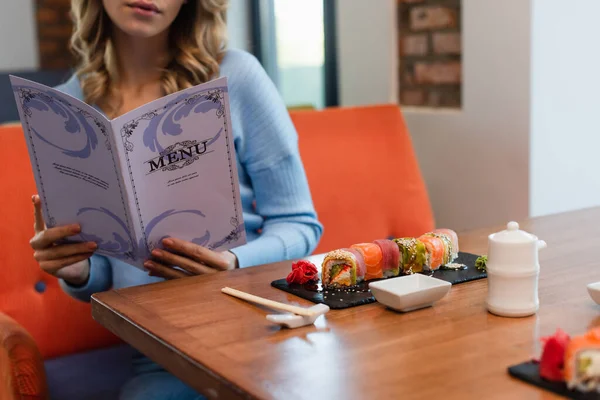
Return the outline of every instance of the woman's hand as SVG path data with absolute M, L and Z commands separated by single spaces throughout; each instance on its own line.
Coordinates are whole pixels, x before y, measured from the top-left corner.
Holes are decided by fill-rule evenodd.
M 47 229 L 42 216 L 41 203 L 39 196 L 35 195 L 32 199 L 34 207 L 34 216 L 35 220 L 34 224 L 35 236 L 30 240 L 30 244 L 34 251 L 34 258 L 39 262 L 41 269 L 47 273 L 62 279 L 72 284 L 77 285 L 83 284 L 88 280 L 89 274 L 89 264 L 88 260 L 97 248 L 97 244 L 92 242 L 58 245 L 54 243 L 65 238 L 79 234 L 81 230 L 80 226 L 76 224 L 56 227 Z
M 190 242 L 185 241 L 173 238 L 168 238 L 163 240 L 164 251 L 156 249 L 152 251 L 153 260 L 146 261 L 144 265 L 149 271 L 149 275 L 162 277 L 166 279 L 172 279 L 196 275 L 210 274 L 222 271 L 234 269 L 238 266 L 236 256 L 230 252 L 216 252 Z M 178 267 L 185 271 L 178 270 L 171 267 L 173 265 Z

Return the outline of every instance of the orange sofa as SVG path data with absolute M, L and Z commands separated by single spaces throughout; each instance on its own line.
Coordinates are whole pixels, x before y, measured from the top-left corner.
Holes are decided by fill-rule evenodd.
M 379 105 L 366 107 L 333 108 L 320 111 L 292 111 L 291 116 L 298 132 L 300 150 L 318 217 L 324 226 L 324 233 L 315 252 L 319 253 L 361 242 L 392 237 L 417 236 L 433 228 L 434 222 L 428 194 L 415 155 L 410 137 L 400 108 L 394 105 Z
M 7 397 L 7 384 L 0 388 L 0 399 L 41 399 L 47 397 L 46 372 L 41 360 L 53 360 L 73 354 L 104 347 L 118 343 L 118 339 L 94 321 L 91 316 L 90 305 L 73 299 L 62 291 L 56 279 L 42 272 L 33 257 L 29 242 L 33 234 L 33 212 L 31 196 L 37 192 L 21 126 L 0 127 L 0 147 L 3 151 L 3 166 L 0 170 L 0 181 L 3 189 L 0 211 L 0 235 L 2 246 L 0 253 L 0 268 L 2 275 L 0 282 L 0 383 L 10 382 L 14 397 Z M 62 371 L 47 370 L 49 376 Z M 4 360 L 11 360 L 8 365 Z
M 3 185 L 0 232 L 3 248 L 0 252 L 0 267 L 3 273 L 0 283 L 0 399 L 45 399 L 50 391 L 56 400 L 71 398 L 79 399 L 112 398 L 108 388 L 127 378 L 130 350 L 127 346 L 114 347 L 119 341 L 91 318 L 89 305 L 76 301 L 62 292 L 56 280 L 40 271 L 28 243 L 33 233 L 33 220 L 31 196 L 36 191 L 21 126 L 0 127 L 0 146 L 4 155 L 4 167 L 0 171 L 0 181 Z M 292 111 L 291 115 L 299 133 L 299 144 L 317 212 L 325 227 L 324 236 L 315 252 L 322 252 L 354 243 L 392 236 L 418 235 L 434 227 L 429 201 L 401 112 L 397 106 L 365 107 L 330 109 L 323 111 Z M 91 358 L 93 370 L 87 370 Z M 107 375 L 116 375 L 112 381 Z

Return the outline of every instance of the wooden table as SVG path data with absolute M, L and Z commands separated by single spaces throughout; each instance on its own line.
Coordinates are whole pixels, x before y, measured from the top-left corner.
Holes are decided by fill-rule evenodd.
M 377 303 L 341 310 L 334 310 L 318 320 L 316 325 L 293 330 L 280 329 L 264 319 L 269 311 L 223 294 L 220 288 L 228 286 L 279 301 L 305 305 L 310 303 L 269 286 L 271 281 L 286 276 L 292 263 L 287 262 L 107 292 L 93 296 L 93 316 L 97 321 L 210 398 L 352 399 L 552 399 L 556 396 L 511 378 L 506 367 L 528 360 L 540 352 L 539 337 L 553 333 L 558 326 L 571 334 L 581 334 L 591 327 L 600 325 L 600 309 L 587 294 L 586 284 L 600 280 L 600 209 L 591 209 L 525 221 L 521 227 L 545 240 L 549 247 L 540 252 L 541 272 L 539 284 L 540 309 L 536 316 L 518 319 L 502 318 L 489 314 L 485 307 L 487 279 L 454 286 L 448 296 L 430 308 L 405 314 L 395 313 Z M 500 226 L 460 235 L 461 250 L 485 255 L 488 234 L 505 228 Z

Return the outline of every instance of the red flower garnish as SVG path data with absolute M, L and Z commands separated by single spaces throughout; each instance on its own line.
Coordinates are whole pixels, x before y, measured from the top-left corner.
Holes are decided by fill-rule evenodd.
M 315 265 L 307 260 L 301 260 L 297 262 L 292 264 L 292 269 L 291 273 L 287 276 L 286 281 L 289 283 L 296 283 L 303 284 L 318 279 L 318 271 Z
M 563 371 L 565 354 L 568 343 L 569 345 L 570 337 L 565 332 L 558 328 L 556 332 L 553 336 L 546 337 L 541 339 L 544 344 L 544 347 L 540 361 L 540 376 L 545 379 L 551 381 L 564 381 L 564 375 Z

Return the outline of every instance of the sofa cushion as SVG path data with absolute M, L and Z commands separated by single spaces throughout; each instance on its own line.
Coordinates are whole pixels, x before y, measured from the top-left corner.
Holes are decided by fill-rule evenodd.
M 127 345 L 122 345 L 50 359 L 45 362 L 45 367 L 51 400 L 114 400 L 118 398 L 119 391 L 126 381 L 132 377 L 131 367 L 132 357 L 136 351 Z
M 57 356 L 118 343 L 117 338 L 91 318 L 90 305 L 71 298 L 60 288 L 57 279 L 43 272 L 33 257 L 33 252 L 28 242 L 33 235 L 33 209 L 31 196 L 37 192 L 23 132 L 20 126 L 15 127 L 0 127 L 0 147 L 3 151 L 3 168 L 0 168 L 0 182 L 2 201 L 0 209 L 0 237 L 2 241 L 3 249 L 0 253 L 0 267 L 2 271 L 0 282 L 0 311 L 13 318 L 31 334 L 44 358 Z

